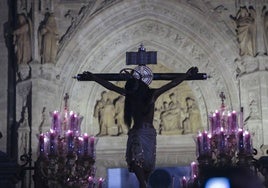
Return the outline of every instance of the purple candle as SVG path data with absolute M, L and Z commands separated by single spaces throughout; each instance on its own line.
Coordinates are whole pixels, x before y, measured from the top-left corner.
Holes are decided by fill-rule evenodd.
M 78 142 L 77 145 L 78 143 L 77 148 L 77 155 L 80 156 L 83 154 L 83 137 L 79 136 L 78 138 Z
M 104 180 L 103 178 L 99 178 L 98 183 L 98 188 L 103 188 L 103 184 Z
M 94 178 L 91 176 L 88 177 L 88 184 L 89 182 L 88 187 L 89 188 L 94 188 Z
M 185 176 L 184 175 L 181 181 L 182 183 L 182 188 L 187 188 L 187 180 Z
M 234 110 L 231 115 L 232 118 L 231 129 L 232 132 L 236 132 L 237 128 L 238 128 L 237 121 L 237 114 Z
M 191 165 L 191 178 L 193 179 L 197 177 L 198 173 L 198 167 L 196 163 L 197 162 L 192 162 Z
M 202 147 L 204 154 L 208 154 L 209 152 L 209 148 L 210 150 L 209 146 L 209 142 L 208 135 L 206 131 L 205 130 L 202 134 L 202 140 L 203 144 L 202 142 L 203 146 L 203 149 Z
M 56 133 L 52 130 L 50 130 L 50 135 L 49 133 L 50 137 L 49 135 L 50 145 L 50 153 L 51 155 L 55 155 L 56 153 Z
M 74 151 L 74 139 L 73 132 L 70 130 L 67 131 L 67 135 L 66 138 L 67 136 L 67 141 L 68 155 L 72 155 Z
M 218 149 L 220 153 L 224 153 L 225 151 L 225 141 L 224 130 L 222 126 L 221 129 L 220 133 L 218 137 L 218 142 L 219 146 L 218 144 Z
M 228 134 L 231 134 L 232 132 L 232 114 L 230 113 L 228 113 L 227 120 L 228 130 Z
M 40 134 L 39 139 L 39 149 L 40 155 L 44 155 L 45 153 L 44 146 L 45 148 L 45 140 L 44 142 L 45 137 L 44 139 L 44 134 L 42 134 L 44 133 Z
M 55 131 L 56 134 L 59 135 L 61 134 L 61 125 L 60 116 L 58 111 L 54 111 L 53 114 L 51 128 L 54 132 Z
M 243 153 L 244 151 L 244 145 L 243 130 L 241 129 L 238 130 L 238 136 L 237 134 L 238 140 L 238 149 L 239 153 Z
M 244 146 L 246 154 L 251 155 L 252 153 L 252 149 L 251 136 L 249 132 L 247 131 L 245 131 L 244 134 Z
M 216 129 L 216 133 L 218 133 L 220 131 L 221 125 L 220 115 L 219 111 L 216 110 L 215 113 L 215 119 L 216 123 L 215 121 L 216 126 L 215 124 Z
M 70 121 L 69 119 L 70 122 L 69 129 L 74 132 L 78 131 L 77 130 L 77 122 L 78 124 L 77 119 L 77 115 L 73 112 L 71 110 L 70 115 Z
M 202 155 L 202 135 L 200 132 L 197 137 L 197 155 L 200 156 Z

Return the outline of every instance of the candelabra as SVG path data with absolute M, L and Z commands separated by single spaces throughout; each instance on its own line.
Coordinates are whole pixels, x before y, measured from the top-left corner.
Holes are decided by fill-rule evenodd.
M 67 98 L 65 104 L 65 108 L 63 113 L 56 111 L 50 113 L 52 121 L 50 131 L 46 133 L 41 133 L 39 136 L 39 141 L 38 158 L 35 164 L 35 171 L 34 178 L 36 187 L 53 187 L 90 188 L 96 188 L 94 187 L 102 188 L 104 178 L 95 179 L 95 148 L 97 141 L 96 137 L 90 136 L 86 133 L 82 135 L 80 127 L 83 117 L 72 111 L 69 112 L 67 105 Z
M 183 177 L 181 181 L 183 188 L 202 187 L 207 179 L 213 176 L 228 176 L 229 172 L 234 171 L 246 173 L 251 177 L 257 176 L 258 162 L 253 156 L 256 151 L 253 149 L 251 135 L 248 130 L 245 129 L 243 121 L 243 108 L 240 112 L 232 111 L 228 111 L 224 103 L 225 96 L 222 92 L 220 96 L 222 101 L 220 109 L 209 115 L 209 129 L 198 133 L 195 139 L 196 146 L 197 162 L 191 163 L 191 175 L 189 178 Z

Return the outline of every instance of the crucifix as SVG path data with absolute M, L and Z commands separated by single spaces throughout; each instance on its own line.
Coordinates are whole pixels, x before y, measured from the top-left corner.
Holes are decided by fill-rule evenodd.
M 204 73 L 198 73 L 197 67 L 192 67 L 185 73 L 153 73 L 150 68 L 145 65 L 150 64 L 156 64 L 156 52 L 147 52 L 142 44 L 137 52 L 126 52 L 126 59 L 127 65 L 138 65 L 135 69 L 128 68 L 122 69 L 119 74 L 94 74 L 88 71 L 73 77 L 79 81 L 94 81 L 106 88 L 119 94 L 125 96 L 124 113 L 124 121 L 128 129 L 128 136 L 126 152 L 126 160 L 130 172 L 134 172 L 139 182 L 141 188 L 146 188 L 148 183 L 149 178 L 155 167 L 156 153 L 156 131 L 153 125 L 155 106 L 155 102 L 159 96 L 170 89 L 175 87 L 185 80 L 202 80 L 207 79 L 207 75 Z M 149 85 L 153 80 L 169 80 L 171 81 L 158 88 L 150 88 Z M 121 88 L 109 81 L 126 81 L 125 87 Z M 101 130 L 107 128 L 99 126 Z
M 139 65 L 133 69 L 129 68 L 125 68 L 120 71 L 120 73 L 95 73 L 94 75 L 105 80 L 110 81 L 124 81 L 128 80 L 131 76 L 133 76 L 137 78 L 141 78 L 145 82 L 150 84 L 152 80 L 172 80 L 178 77 L 185 75 L 185 73 L 153 73 L 150 68 L 145 65 L 150 64 L 157 64 L 157 53 L 156 51 L 152 51 L 146 52 L 146 50 L 143 45 L 142 43 L 140 47 L 137 52 L 126 52 L 126 65 Z M 87 71 L 84 72 L 73 77 L 79 81 L 94 81 Z M 186 78 L 186 80 L 204 80 L 208 78 L 207 74 L 205 73 L 197 73 Z

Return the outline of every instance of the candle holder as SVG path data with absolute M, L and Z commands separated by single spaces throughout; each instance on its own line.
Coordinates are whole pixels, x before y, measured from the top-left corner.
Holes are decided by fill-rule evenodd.
M 35 163 L 35 171 L 34 175 L 35 187 L 41 188 L 46 187 L 55 187 L 78 188 L 96 188 L 101 186 L 99 184 L 103 184 L 103 181 L 100 183 L 95 176 L 96 167 L 95 166 L 96 155 L 95 154 L 97 141 L 96 137 L 87 135 L 87 133 L 81 134 L 80 124 L 81 124 L 83 118 L 71 110 L 69 113 L 66 100 L 64 111 L 62 114 L 57 111 L 50 113 L 52 119 L 50 132 L 39 134 L 39 155 L 37 160 Z
M 219 110 L 217 110 L 213 113 L 209 115 L 209 130 L 207 131 L 199 132 L 195 139 L 196 143 L 198 174 L 195 169 L 196 176 L 191 176 L 189 180 L 182 179 L 183 187 L 191 188 L 194 187 L 200 187 L 204 186 L 204 182 L 210 177 L 215 176 L 228 176 L 228 172 L 235 171 L 239 171 L 248 172 L 253 176 L 257 176 L 258 165 L 257 164 L 257 160 L 253 158 L 254 150 L 252 144 L 251 137 L 250 133 L 244 128 L 243 115 L 243 109 L 239 112 L 233 111 L 228 111 L 224 103 L 225 96 L 222 92 L 220 96 L 222 102 Z

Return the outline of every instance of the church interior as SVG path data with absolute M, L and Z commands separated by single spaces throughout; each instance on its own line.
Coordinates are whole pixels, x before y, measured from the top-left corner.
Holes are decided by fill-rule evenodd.
M 143 188 L 134 173 L 129 172 L 126 153 L 128 140 L 130 135 L 125 116 L 125 99 L 128 93 L 124 96 L 107 86 L 103 86 L 100 81 L 94 81 L 95 76 L 99 76 L 117 88 L 124 88 L 129 78 L 138 79 L 150 88 L 161 88 L 180 77 L 184 80 L 160 95 L 153 105 L 152 125 L 155 132 L 155 168 L 150 175 L 147 184 L 147 188 L 203 188 L 219 187 L 268 188 L 268 182 L 268 0 L 67 0 L 0 0 L 0 65 L 0 106 L 0 186 L 11 188 Z M 190 67 L 196 67 L 199 71 L 190 75 L 189 71 Z M 134 101 L 138 107 L 140 101 Z M 147 109 L 140 109 L 145 113 Z M 137 109 L 134 113 L 140 114 Z

